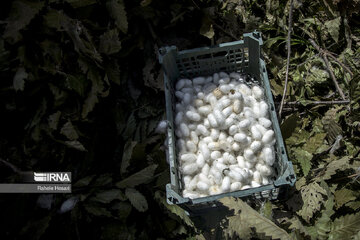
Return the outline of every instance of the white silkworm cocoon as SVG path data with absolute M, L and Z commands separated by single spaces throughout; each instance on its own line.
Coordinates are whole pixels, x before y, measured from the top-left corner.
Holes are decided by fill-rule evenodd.
M 220 150 L 221 148 L 221 147 L 219 143 L 220 142 L 211 142 L 208 144 L 208 148 L 212 151 Z
M 219 136 L 218 140 L 221 141 L 226 141 L 227 137 L 228 137 L 226 133 L 222 131 L 221 131 L 219 135 Z
M 216 169 L 218 169 L 218 171 L 222 173 L 227 167 L 223 162 L 220 161 L 224 161 L 220 158 L 219 157 L 219 162 L 217 159 L 213 164 Z
M 211 137 L 213 141 L 217 141 L 219 137 L 220 133 L 220 131 L 216 129 L 211 129 L 210 136 Z
M 212 151 L 210 155 L 211 159 L 215 160 L 221 157 L 221 152 L 219 151 Z
M 185 87 L 189 88 L 193 86 L 192 81 L 189 79 L 185 79 L 185 83 L 184 87 Z
M 210 151 L 205 143 L 201 142 L 200 144 L 199 142 L 199 147 L 202 154 L 205 160 L 206 161 L 210 159 Z
M 212 76 L 208 76 L 207 78 L 206 76 L 205 83 L 212 83 L 213 79 Z
M 210 173 L 209 178 L 211 181 L 211 177 L 212 178 L 214 182 L 218 185 L 220 185 L 222 181 L 222 173 L 218 171 L 219 170 L 215 167 L 213 167 L 210 169 Z
M 260 108 L 260 104 L 259 103 L 255 103 L 252 108 L 252 110 L 254 114 L 255 117 L 257 118 L 261 116 Z
M 234 125 L 235 121 L 233 118 L 229 117 L 227 119 L 226 117 L 224 124 L 221 128 L 221 129 L 225 129 L 230 127 L 230 126 Z
M 249 185 L 245 185 L 243 186 L 242 186 L 241 190 L 245 190 L 251 188 L 251 186 Z
M 239 128 L 242 129 L 247 129 L 251 124 L 250 120 L 246 119 L 245 119 L 241 121 L 240 121 L 238 125 Z
M 231 147 L 232 147 L 232 150 L 236 152 L 240 150 L 241 148 L 241 146 L 236 142 L 234 142 Z
M 194 88 L 193 87 L 189 88 L 190 87 L 186 87 L 181 90 L 184 94 L 189 93 L 191 96 L 194 92 Z
M 209 93 L 214 91 L 217 87 L 217 86 L 212 83 L 210 83 L 206 84 L 203 88 L 203 90 L 205 93 Z
M 267 129 L 260 124 L 257 124 L 255 125 L 261 133 L 263 135 L 269 130 Z
M 225 72 L 219 72 L 220 79 L 221 78 L 227 78 L 230 76 Z
M 190 190 L 194 190 L 196 187 L 198 180 L 198 175 L 194 176 L 190 182 L 188 188 L 186 189 Z
M 254 152 L 255 152 L 259 151 L 262 147 L 262 142 L 260 141 L 253 141 L 250 145 L 250 149 Z
M 210 167 L 206 162 L 201 170 L 201 173 L 207 176 L 208 175 L 210 170 Z
M 203 125 L 204 125 L 206 129 L 210 129 L 211 127 L 209 120 L 206 118 L 204 118 Z
M 242 110 L 242 102 L 238 99 L 236 99 L 233 104 L 233 112 L 239 114 Z
M 213 113 L 209 113 L 207 118 L 209 122 L 211 127 L 216 128 L 218 127 L 218 123 L 216 119 L 214 114 Z
M 219 186 L 215 185 L 211 186 L 209 189 L 209 193 L 210 195 L 214 195 L 221 194 L 222 192 L 221 188 Z
M 223 125 L 225 121 L 225 119 L 222 113 L 219 109 L 215 109 L 213 112 L 215 118 L 218 124 L 219 125 Z
M 182 139 L 178 139 L 176 143 L 177 149 L 180 151 L 178 152 L 182 152 L 186 151 L 186 142 Z
M 192 131 L 196 130 L 197 126 L 196 124 L 188 124 L 188 127 L 190 131 Z
M 215 85 L 216 83 L 216 86 L 219 82 L 220 77 L 218 73 L 214 73 L 213 76 L 213 81 Z
M 233 73 L 230 73 L 229 77 L 230 75 L 230 78 L 236 79 L 236 80 L 240 79 L 240 74 L 235 72 L 231 72 Z
M 275 135 L 274 131 L 273 130 L 269 130 L 267 131 L 266 131 L 262 138 L 262 141 L 264 144 L 268 144 L 269 143 L 274 139 Z
M 219 81 L 220 86 L 221 85 L 224 84 L 228 84 L 230 82 L 230 78 L 228 77 L 223 77 L 225 78 L 221 78 Z
M 226 118 L 228 118 L 229 117 L 232 112 L 233 114 L 233 106 L 229 106 L 225 108 L 222 110 L 223 117 L 224 116 Z
M 155 130 L 156 133 L 162 133 L 162 134 L 166 133 L 167 128 L 168 124 L 169 123 L 165 120 L 163 120 L 159 122 L 156 129 Z
M 182 160 L 180 161 L 187 162 L 191 162 L 189 163 L 195 162 L 197 158 L 196 154 L 192 153 L 184 153 L 186 154 L 182 154 L 180 158 Z
M 200 91 L 200 92 L 197 93 L 197 98 L 203 100 L 205 96 L 205 94 L 204 93 Z
M 183 197 L 186 198 L 194 199 L 199 197 L 200 195 L 198 193 L 191 191 L 189 191 L 185 189 L 184 191 L 183 189 Z
M 176 115 L 175 119 L 175 123 L 178 127 L 183 121 L 184 112 L 183 114 L 183 112 L 178 112 Z
M 241 168 L 245 168 L 245 160 L 243 156 L 237 156 L 237 162 L 239 167 Z
M 263 159 L 267 165 L 272 166 L 274 164 L 275 160 L 275 155 L 272 149 L 273 148 L 268 147 L 264 147 L 262 150 L 261 154 Z
M 239 131 L 239 129 L 237 125 L 232 125 L 231 127 L 230 125 L 228 132 L 229 130 L 229 135 L 233 136 L 234 135 Z
M 230 145 L 232 145 L 234 142 L 234 140 L 232 136 L 228 136 L 226 139 L 226 143 Z
M 189 105 L 191 103 L 192 99 L 192 98 L 191 94 L 187 93 L 185 93 L 183 97 L 183 101 L 184 105 Z
M 213 142 L 212 138 L 209 136 L 205 137 L 201 140 L 205 143 L 208 144 L 212 142 Z
M 259 100 L 263 98 L 264 93 L 262 89 L 258 86 L 253 86 L 252 89 L 252 95 L 255 99 Z
M 201 85 L 195 85 L 194 88 L 196 94 L 200 92 L 201 92 L 202 88 Z
M 190 134 L 190 132 L 187 124 L 183 123 L 181 123 L 180 126 L 180 130 L 183 136 L 188 137 Z
M 196 161 L 196 163 L 199 169 L 202 169 L 203 168 L 205 164 L 205 160 L 202 153 L 198 154 Z
M 198 112 L 203 115 L 206 116 L 208 116 L 212 111 L 212 107 L 209 105 L 204 105 L 206 106 L 201 106 L 198 108 Z
M 213 109 L 214 108 L 217 106 L 218 101 L 215 95 L 209 95 L 211 96 L 207 99 L 210 101 L 208 101 Z
M 223 155 L 224 162 L 228 164 L 235 164 L 237 161 L 235 157 L 233 157 L 235 156 L 227 152 L 224 152 Z
M 242 95 L 249 96 L 251 96 L 252 92 L 250 88 L 245 84 L 240 84 L 238 87 L 238 89 Z
M 195 106 L 198 108 L 202 107 L 204 104 L 203 100 L 199 99 L 196 99 L 195 102 Z
M 251 108 L 246 107 L 243 111 L 244 111 L 244 114 L 247 119 L 255 118 L 256 117 L 254 113 Z
M 177 103 L 175 107 L 176 113 L 184 111 L 184 107 L 181 103 Z
M 190 133 L 190 137 L 191 141 L 192 141 L 196 144 L 198 144 L 199 140 L 198 136 L 195 131 L 191 131 Z
M 229 94 L 229 98 L 234 101 L 235 100 L 243 100 L 241 93 L 236 91 L 233 89 L 231 89 Z
M 200 182 L 201 181 L 209 185 L 211 185 L 211 181 L 208 179 L 207 175 L 206 175 L 202 173 L 198 174 L 198 178 Z
M 176 97 L 181 100 L 184 98 L 184 93 L 181 91 L 176 91 L 175 94 Z
M 256 126 L 252 126 L 250 129 L 251 131 L 252 137 L 257 140 L 261 140 L 262 139 L 262 135 L 261 133 Z
M 200 114 L 199 114 L 196 112 L 191 111 L 187 111 L 186 114 L 186 116 L 189 120 L 194 121 L 200 121 L 201 117 Z
M 197 77 L 193 79 L 193 84 L 196 85 L 203 85 L 205 82 L 205 78 L 203 77 Z
M 262 165 L 260 168 L 260 172 L 262 176 L 270 176 L 272 173 L 272 168 L 266 165 Z
M 225 96 L 220 99 L 219 100 L 217 104 L 217 109 L 222 110 L 227 107 L 230 106 L 231 102 L 231 100 L 226 96 Z
M 177 81 L 176 86 L 176 90 L 181 90 L 185 85 L 185 79 L 181 79 Z
M 256 182 L 261 184 L 262 182 L 262 175 L 261 174 L 258 170 L 254 172 L 253 175 L 253 180 Z
M 191 179 L 192 181 L 192 177 L 187 175 L 183 177 L 183 181 L 185 188 L 188 188 L 188 184 L 189 186 Z
M 246 134 L 242 133 L 236 133 L 234 136 L 234 140 L 241 143 L 245 143 L 243 144 L 247 143 L 247 138 Z
M 209 134 L 209 132 L 205 126 L 201 124 L 200 123 L 197 127 L 196 132 L 197 130 L 198 135 L 200 135 L 200 134 L 204 136 L 208 136 Z
M 272 124 L 270 120 L 266 118 L 262 117 L 258 119 L 259 124 L 266 128 L 270 128 Z
M 267 103 L 265 101 L 261 101 L 260 104 L 260 117 L 266 117 L 268 114 L 268 108 L 269 108 Z
M 267 177 L 263 177 L 262 180 L 262 185 L 266 185 L 270 184 L 270 182 L 268 178 Z
M 231 192 L 236 191 L 241 189 L 242 185 L 240 182 L 233 182 L 230 187 L 230 190 Z
M 197 189 L 201 191 L 207 191 L 209 189 L 209 185 L 207 183 L 200 181 L 197 183 Z
M 223 85 L 222 85 L 219 87 L 220 91 L 224 94 L 228 94 L 230 92 L 231 88 L 229 85 L 225 84 Z M 221 79 L 220 82 L 222 81 Z
M 187 175 L 191 175 L 195 173 L 196 171 L 197 173 L 198 167 L 196 163 L 190 163 L 188 164 L 184 164 L 182 167 L 182 173 Z
M 240 182 L 244 180 L 244 176 L 239 172 L 235 170 L 230 170 L 228 174 L 228 176 L 235 180 L 236 182 Z
M 213 96 L 217 97 L 215 98 L 217 99 L 221 98 L 223 95 L 222 91 L 220 91 L 220 90 L 218 87 L 216 88 L 212 91 Z M 210 99 L 209 100 L 210 102 Z
M 226 176 L 225 176 L 222 182 L 221 187 L 222 191 L 224 192 L 228 192 L 230 190 L 230 186 L 231 182 L 230 177 Z
M 182 133 L 180 129 L 176 129 L 178 130 L 175 130 L 175 135 L 179 138 L 183 137 L 182 136 Z
M 247 161 L 252 162 L 256 161 L 256 157 L 254 153 L 251 149 L 245 149 L 244 152 L 244 157 Z
M 256 157 L 253 162 L 248 161 L 246 162 L 245 163 L 245 168 L 246 168 L 250 169 L 254 167 L 256 159 Z
M 192 141 L 190 140 L 186 142 L 187 150 L 188 148 L 189 152 L 193 152 L 193 153 L 197 152 L 197 145 Z
M 260 184 L 255 181 L 252 181 L 251 183 L 251 187 L 255 188 L 260 186 Z

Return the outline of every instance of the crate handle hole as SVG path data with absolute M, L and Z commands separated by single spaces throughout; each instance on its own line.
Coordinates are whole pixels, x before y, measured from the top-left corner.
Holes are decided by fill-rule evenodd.
M 274 111 L 275 110 L 273 104 L 271 104 L 271 111 Z

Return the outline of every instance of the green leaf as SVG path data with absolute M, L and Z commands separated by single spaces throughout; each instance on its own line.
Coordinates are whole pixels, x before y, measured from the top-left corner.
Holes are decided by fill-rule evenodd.
M 360 201 L 355 201 L 353 202 L 349 202 L 345 205 L 348 207 L 352 208 L 354 210 L 358 210 L 360 207 Z
M 311 168 L 311 161 L 313 157 L 314 156 L 310 153 L 300 148 L 297 148 L 292 151 L 294 151 L 294 155 L 296 159 L 295 159 L 300 165 L 304 174 L 304 176 L 307 176 Z
M 119 40 L 119 36 L 118 38 L 119 33 L 117 29 L 111 29 L 113 30 L 109 30 L 102 35 L 100 37 L 100 44 L 99 51 L 105 54 L 110 55 L 119 52 L 121 48 L 121 43 Z
M 332 225 L 332 221 L 330 217 L 336 212 L 333 210 L 334 204 L 334 197 L 331 193 L 330 189 L 327 189 L 328 200 L 324 203 L 325 208 L 322 212 L 322 214 L 320 218 L 316 221 L 315 226 L 317 230 L 318 238 L 320 239 L 324 239 L 324 240 L 328 238 L 328 235 L 331 230 Z M 323 182 L 322 181 L 322 185 L 327 183 Z
M 41 1 L 37 2 L 22 0 L 13 1 L 11 9 L 9 16 L 6 20 L 7 24 L 3 33 L 2 37 L 9 40 L 13 44 L 20 40 L 22 36 L 21 35 L 20 31 L 28 25 L 31 21 L 39 12 L 43 7 L 45 2 Z
M 61 113 L 62 112 L 58 111 L 54 113 L 49 116 L 48 121 L 48 122 L 50 129 L 56 130 L 58 125 L 59 120 L 61 115 Z
M 122 159 L 121 164 L 121 172 L 122 174 L 126 172 L 127 169 L 130 164 L 130 161 L 134 147 L 136 146 L 137 142 L 135 141 L 128 140 L 125 145 L 124 147 Z
M 349 164 L 349 158 L 350 157 L 346 156 L 338 160 L 334 160 L 329 163 L 326 167 L 325 173 L 323 175 L 319 175 L 318 178 L 325 180 L 331 179 L 332 175 L 336 174 L 337 171 L 341 171 L 346 169 L 350 167 Z
M 303 202 L 303 206 L 301 210 L 298 211 L 298 213 L 305 221 L 309 223 L 311 218 L 312 218 L 314 213 L 320 210 L 321 206 L 322 205 L 324 200 L 322 194 L 326 195 L 326 192 L 318 183 L 314 182 L 307 185 L 304 185 L 301 189 L 301 194 Z
M 333 223 L 331 231 L 329 237 L 330 240 L 335 239 L 349 239 L 359 231 L 360 231 L 360 213 L 355 214 L 351 215 L 346 215 L 335 219 Z
M 112 190 L 103 191 L 96 194 L 96 196 L 91 198 L 92 201 L 95 201 L 103 203 L 109 203 L 114 200 L 119 200 L 123 201 L 127 199 L 126 198 L 121 190 L 117 189 L 110 189 Z
M 116 215 L 117 219 L 125 220 L 129 215 L 131 213 L 132 207 L 130 203 L 126 202 L 117 202 L 110 208 L 116 212 Z
M 339 37 L 339 33 L 341 21 L 341 17 L 340 16 L 336 18 L 335 19 L 326 21 L 324 24 L 330 35 L 335 41 L 336 42 L 338 42 Z
M 299 217 L 295 217 L 289 220 L 291 221 L 288 221 L 292 224 L 289 226 L 289 229 L 295 229 L 299 230 L 299 232 L 305 235 L 309 235 L 309 234 L 307 230 L 298 218 Z
M 247 204 L 240 199 L 226 197 L 219 200 L 219 201 L 231 210 L 234 210 L 235 216 L 226 217 L 229 221 L 229 225 L 226 231 L 231 233 L 235 233 L 239 236 L 243 237 L 242 233 L 244 227 L 248 229 L 254 227 L 257 233 L 262 233 L 274 239 L 291 239 L 287 232 L 279 227 L 274 223 L 268 219 L 262 216 L 256 211 Z
M 60 131 L 60 133 L 67 137 L 70 140 L 75 140 L 79 138 L 79 136 L 76 131 L 70 120 L 68 120 L 63 126 Z
M 93 86 L 90 91 L 87 98 L 86 99 L 83 105 L 81 117 L 85 119 L 88 115 L 94 108 L 96 104 L 97 102 L 98 104 L 98 99 L 97 95 L 98 91 L 97 91 L 96 87 Z
M 77 93 L 82 97 L 85 95 L 85 92 L 88 85 L 88 82 L 86 78 L 82 75 L 78 75 L 76 76 L 68 74 L 66 77 L 66 81 L 65 83 L 66 87 L 72 90 L 73 90 Z
M 156 169 L 158 165 L 157 164 L 153 164 L 136 173 L 121 181 L 117 183 L 116 184 L 117 187 L 121 188 L 130 187 L 134 187 L 141 184 L 145 183 L 152 179 Z
M 147 211 L 148 207 L 148 205 L 145 197 L 139 192 L 135 189 L 133 188 L 126 188 L 125 193 L 125 194 L 131 203 L 138 211 L 143 212 Z
M 334 195 L 335 195 L 336 207 L 337 209 L 344 205 L 345 204 L 351 201 L 356 199 L 356 197 L 353 192 L 353 191 L 343 188 L 345 189 L 343 189 L 336 191 Z
M 166 198 L 160 191 L 156 191 L 154 197 L 156 201 L 160 203 L 173 214 L 174 214 L 184 221 L 186 225 L 187 225 L 193 228 L 194 224 L 184 210 L 177 205 L 171 204 L 171 205 L 167 203 Z
M 310 153 L 315 153 L 318 148 L 323 144 L 324 140 L 324 139 L 326 135 L 325 133 L 318 133 L 313 136 L 309 138 L 305 145 L 304 144 L 303 149 L 309 152 Z
M 123 0 L 111 0 L 106 3 L 106 5 L 107 9 L 110 15 L 115 21 L 115 23 L 119 30 L 126 34 L 128 30 L 128 25 L 127 16 Z
M 212 39 L 213 38 L 215 34 L 211 20 L 208 16 L 204 16 L 202 19 L 202 25 L 200 29 L 200 34 L 210 39 Z
M 84 7 L 95 4 L 96 2 L 96 0 L 64 0 L 67 2 L 74 8 Z
M 13 79 L 13 86 L 16 92 L 17 91 L 23 91 L 24 89 L 25 83 L 25 79 L 27 79 L 28 75 L 28 74 L 23 67 L 19 67 L 21 68 L 18 68 Z
M 68 147 L 81 151 L 87 151 L 83 145 L 78 141 L 77 140 L 73 140 L 71 141 L 65 141 L 65 143 Z
M 284 140 L 290 137 L 294 131 L 297 126 L 300 119 L 298 114 L 292 114 L 289 116 L 282 122 L 281 127 L 282 137 L 283 135 Z
M 100 217 L 112 217 L 112 216 L 111 212 L 106 209 L 106 208 L 91 204 L 85 204 L 84 206 L 86 211 L 95 216 Z

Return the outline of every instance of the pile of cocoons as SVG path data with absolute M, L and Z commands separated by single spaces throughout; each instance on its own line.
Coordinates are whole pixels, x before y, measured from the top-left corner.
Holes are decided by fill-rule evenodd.
M 175 120 L 177 156 L 183 184 L 182 191 L 183 197 L 196 198 L 258 187 L 272 183 L 274 175 L 273 165 L 275 160 L 274 146 L 275 142 L 275 135 L 269 115 L 269 107 L 265 100 L 264 91 L 260 86 L 244 81 L 245 76 L 238 73 L 230 73 L 220 72 L 207 77 L 198 77 L 191 79 L 179 79 L 175 86 L 175 95 L 177 99 Z

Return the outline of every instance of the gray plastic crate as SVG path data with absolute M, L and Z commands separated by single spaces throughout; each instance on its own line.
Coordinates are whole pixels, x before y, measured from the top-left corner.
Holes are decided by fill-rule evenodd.
M 164 77 L 167 119 L 169 123 L 167 134 L 168 142 L 168 148 L 166 153 L 170 166 L 171 183 L 166 186 L 167 198 L 168 204 L 177 204 L 191 212 L 218 206 L 217 200 L 226 196 L 241 197 L 249 197 L 273 199 L 277 199 L 280 192 L 284 190 L 289 186 L 293 186 L 296 180 L 292 163 L 288 159 L 285 148 L 276 113 L 265 64 L 264 60 L 261 58 L 260 47 L 263 43 L 260 32 L 255 32 L 244 34 L 244 40 L 220 44 L 216 46 L 180 51 L 174 46 L 161 48 L 159 51 L 159 60 L 164 70 Z M 181 172 L 179 171 L 176 150 L 176 141 L 174 119 L 175 105 L 176 99 L 174 94 L 176 81 L 180 78 L 191 78 L 199 76 L 207 76 L 219 71 L 250 74 L 253 78 L 246 78 L 246 83 L 250 85 L 254 83 L 262 86 L 265 90 L 265 98 L 269 105 L 269 111 L 276 137 L 275 151 L 276 159 L 274 166 L 277 178 L 272 184 L 259 187 L 195 199 L 182 198 L 182 189 Z

